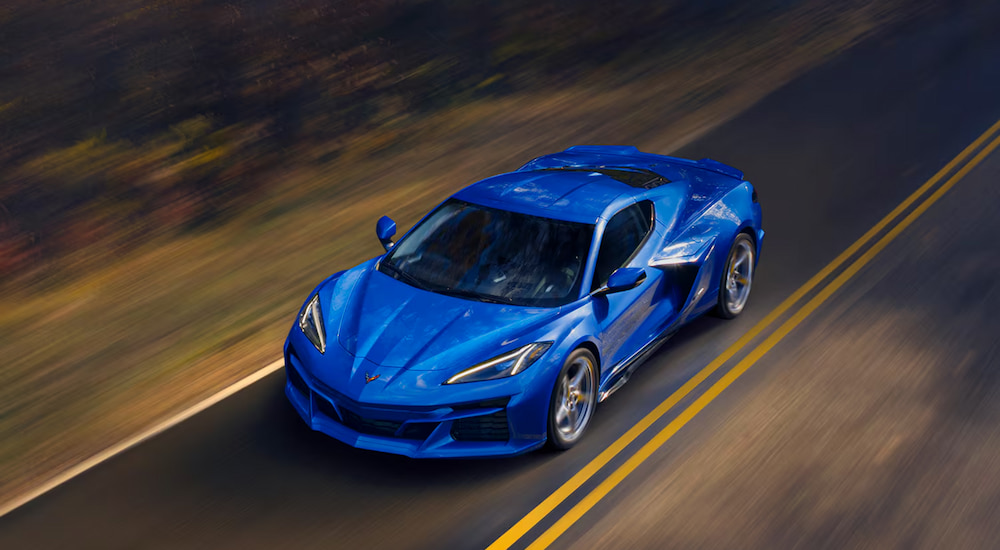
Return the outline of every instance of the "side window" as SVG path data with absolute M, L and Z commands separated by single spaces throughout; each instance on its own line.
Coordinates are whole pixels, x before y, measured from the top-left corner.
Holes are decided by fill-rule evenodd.
M 652 228 L 653 211 L 651 201 L 645 201 L 632 205 L 616 213 L 609 221 L 604 232 L 596 263 L 592 290 L 596 290 L 605 284 L 612 273 L 626 263 L 636 251 Z

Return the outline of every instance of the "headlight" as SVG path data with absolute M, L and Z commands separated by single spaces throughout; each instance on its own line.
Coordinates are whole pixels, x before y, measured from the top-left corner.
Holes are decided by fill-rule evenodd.
M 325 353 L 326 336 L 320 306 L 319 297 L 317 293 L 308 303 L 300 315 L 298 322 L 300 328 L 304 334 L 314 345 L 320 353 Z
M 512 376 L 524 370 L 540 358 L 543 353 L 552 346 L 552 342 L 538 342 L 529 344 L 498 356 L 463 371 L 451 377 L 444 384 L 450 384 L 489 380 Z

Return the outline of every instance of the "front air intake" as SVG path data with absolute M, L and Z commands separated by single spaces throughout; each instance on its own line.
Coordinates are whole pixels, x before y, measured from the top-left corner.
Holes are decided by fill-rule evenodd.
M 510 436 L 506 409 L 487 415 L 468 417 L 455 420 L 452 425 L 451 436 L 458 441 L 507 441 Z

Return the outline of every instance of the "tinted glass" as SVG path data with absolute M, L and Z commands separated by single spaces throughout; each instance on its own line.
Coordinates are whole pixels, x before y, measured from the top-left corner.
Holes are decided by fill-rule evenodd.
M 542 168 L 539 170 L 552 171 L 564 171 L 598 173 L 604 175 L 633 187 L 647 189 L 651 189 L 670 182 L 666 178 L 654 172 L 645 169 L 624 167 L 618 168 L 602 166 L 598 167 L 568 166 L 560 166 L 558 167 Z
M 381 271 L 409 284 L 435 292 L 474 299 L 522 305 L 555 306 L 577 299 L 593 231 L 592 225 L 550 219 L 481 206 L 453 199 L 441 206 L 403 238 L 380 263 Z
M 652 204 L 648 201 L 643 201 L 619 211 L 609 221 L 605 229 L 595 268 L 592 290 L 599 288 L 605 284 L 610 276 L 615 270 L 624 265 L 638 248 L 651 228 L 652 216 Z

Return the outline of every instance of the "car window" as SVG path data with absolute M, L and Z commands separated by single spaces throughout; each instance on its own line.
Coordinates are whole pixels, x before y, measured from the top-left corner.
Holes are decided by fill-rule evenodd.
M 578 223 L 512 212 L 451 199 L 438 208 L 395 245 L 380 263 L 380 271 L 425 290 L 477 300 L 528 306 L 555 307 L 576 299 L 579 295 L 594 228 L 591 224 Z
M 625 265 L 640 246 L 652 227 L 652 203 L 648 201 L 644 201 L 632 205 L 616 213 L 609 221 L 605 229 L 597 259 L 593 281 L 592 290 L 596 290 L 605 284 L 612 273 L 617 269 Z

